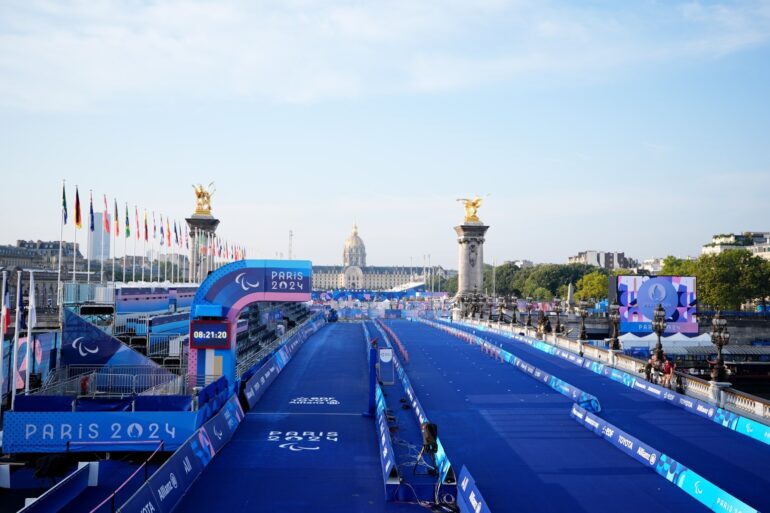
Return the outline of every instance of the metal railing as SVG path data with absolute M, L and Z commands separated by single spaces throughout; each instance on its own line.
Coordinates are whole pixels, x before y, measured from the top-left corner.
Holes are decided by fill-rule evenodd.
M 181 358 L 183 348 L 187 343 L 189 336 L 188 334 L 158 334 L 149 336 L 149 341 L 147 345 L 147 356 L 157 358 Z
M 114 284 L 94 284 L 65 282 L 62 289 L 63 303 L 68 304 L 96 303 L 101 304 L 114 304 L 115 290 Z
M 158 389 L 174 381 L 179 377 L 184 375 L 183 367 L 113 366 L 105 366 L 72 365 L 55 369 L 53 379 L 47 380 L 46 384 L 33 394 L 38 395 L 50 396 L 103 397 L 122 397 L 142 394 L 152 389 Z
M 149 320 L 152 314 L 128 314 L 124 315 L 116 315 L 112 330 L 112 335 L 116 337 L 126 335 L 132 335 L 137 334 L 143 336 L 147 336 L 149 333 Z
M 249 355 L 237 362 L 236 369 L 237 376 L 240 376 L 247 371 L 263 358 L 269 355 L 274 349 L 278 347 L 289 339 L 303 327 L 305 323 L 302 323 L 287 331 L 280 337 L 278 337 L 256 352 Z

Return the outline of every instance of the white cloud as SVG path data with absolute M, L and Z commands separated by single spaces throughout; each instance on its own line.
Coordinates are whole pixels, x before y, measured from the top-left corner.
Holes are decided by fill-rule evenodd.
M 310 102 L 325 99 L 457 89 L 558 75 L 586 77 L 644 62 L 700 56 L 718 56 L 767 42 L 770 31 L 769 3 L 659 5 L 654 8 L 624 4 L 613 12 L 566 3 L 493 0 L 482 2 L 454 0 L 374 2 L 329 1 L 253 2 L 176 1 L 143 3 L 127 2 L 50 2 L 38 0 L 3 3 L 0 27 L 0 105 L 43 110 L 99 109 L 133 95 L 189 96 L 199 98 L 234 95 L 285 102 Z

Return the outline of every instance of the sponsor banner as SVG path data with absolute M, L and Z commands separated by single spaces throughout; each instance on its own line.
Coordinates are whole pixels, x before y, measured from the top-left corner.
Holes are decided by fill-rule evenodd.
M 714 511 L 729 511 L 735 513 L 756 513 L 756 510 L 739 500 L 677 461 L 648 445 L 612 424 L 600 418 L 577 405 L 573 405 L 570 414 L 572 418 L 585 427 L 610 443 L 620 450 L 654 471 Z
M 139 451 L 154 450 L 162 440 L 166 450 L 178 448 L 197 428 L 197 412 L 170 411 L 162 412 L 11 412 L 5 414 L 4 426 L 3 449 L 6 453 L 74 452 L 81 451 Z
M 244 416 L 237 398 L 234 394 L 228 400 L 220 411 L 210 420 L 196 431 L 147 481 L 118 511 L 122 513 L 147 513 L 151 512 L 170 513 L 214 456 L 231 438 Z
M 386 408 L 384 396 L 379 385 L 377 385 L 376 392 L 376 411 L 378 434 L 378 439 L 380 460 L 386 494 L 387 497 L 392 497 L 392 493 L 400 483 L 397 464 L 385 412 Z
M 469 472 L 466 466 L 463 465 L 458 480 L 457 499 L 459 508 L 461 512 L 478 513 L 491 513 L 489 508 L 483 498 L 473 478 Z

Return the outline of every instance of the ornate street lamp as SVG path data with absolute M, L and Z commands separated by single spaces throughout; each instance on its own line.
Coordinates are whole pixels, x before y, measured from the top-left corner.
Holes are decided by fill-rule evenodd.
M 526 326 L 531 328 L 532 324 L 532 314 L 531 314 L 533 306 L 532 301 L 532 297 L 528 297 L 526 299 L 527 317 Z
M 553 301 L 554 301 L 554 306 L 553 308 L 556 314 L 557 320 L 555 329 L 555 333 L 560 334 L 562 330 L 562 327 L 560 323 L 560 315 L 563 311 L 562 301 L 559 297 L 555 297 Z
M 610 348 L 612 350 L 620 350 L 620 343 L 618 338 L 619 332 L 619 324 L 620 320 L 619 305 L 615 299 L 609 308 L 609 318 L 612 323 L 613 327 L 613 335 L 611 339 Z
M 587 308 L 589 303 L 585 300 L 581 299 L 578 305 L 578 313 L 581 319 L 581 324 L 579 336 L 579 340 L 588 340 L 585 323 L 585 320 L 588 314 Z
M 512 295 L 511 298 L 511 308 L 513 312 L 512 315 L 512 319 L 511 324 L 519 324 L 518 315 L 518 299 L 516 295 Z
M 657 361 L 662 364 L 663 360 L 663 351 L 661 339 L 662 334 L 664 333 L 667 325 L 665 318 L 666 314 L 662 304 L 658 304 L 654 311 L 654 315 L 652 323 L 652 327 L 657 336 L 657 342 L 654 351 Z
M 730 338 L 730 334 L 727 329 L 727 320 L 721 317 L 718 310 L 712 321 L 712 331 L 711 338 L 712 342 L 717 348 L 717 358 L 715 366 L 711 372 L 712 381 L 721 382 L 726 381 L 726 372 L 722 352 L 724 346 L 729 344 Z

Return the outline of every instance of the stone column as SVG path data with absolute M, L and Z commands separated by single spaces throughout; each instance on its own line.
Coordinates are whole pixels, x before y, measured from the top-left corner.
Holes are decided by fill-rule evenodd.
M 186 220 L 190 230 L 193 252 L 190 262 L 190 270 L 194 269 L 196 275 L 190 280 L 194 283 L 200 283 L 205 279 L 211 269 L 209 269 L 207 264 L 208 260 L 207 255 L 201 255 L 200 247 L 206 247 L 208 236 L 213 236 L 219 224 L 219 220 L 210 215 L 195 214 Z M 197 240 L 193 237 L 197 234 Z
M 485 241 L 484 236 L 489 227 L 479 223 L 468 223 L 454 227 L 458 237 L 459 260 L 458 265 L 458 290 L 455 300 L 468 295 L 475 291 L 483 293 L 483 245 Z

